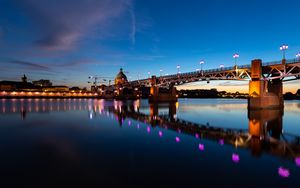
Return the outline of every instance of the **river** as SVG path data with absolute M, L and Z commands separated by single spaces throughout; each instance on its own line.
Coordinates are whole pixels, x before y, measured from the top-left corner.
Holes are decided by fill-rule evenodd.
M 126 101 L 128 102 L 98 99 L 0 99 L 0 168 L 2 173 L 0 184 L 4 187 L 11 187 L 15 185 L 38 187 L 73 185 L 84 187 L 96 186 L 101 187 L 214 187 L 218 186 L 227 187 L 300 187 L 300 101 L 285 101 L 284 110 L 247 111 L 247 100 L 237 99 L 179 99 L 178 103 L 164 104 L 148 104 L 148 100 Z

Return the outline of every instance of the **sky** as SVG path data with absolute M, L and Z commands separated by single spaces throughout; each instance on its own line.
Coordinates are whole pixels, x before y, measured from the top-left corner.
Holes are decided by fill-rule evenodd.
M 234 66 L 232 55 L 237 52 L 240 56 L 236 64 L 250 64 L 251 60 L 260 58 L 263 62 L 279 60 L 283 57 L 278 47 L 283 44 L 288 44 L 289 48 L 286 54 L 286 58 L 295 58 L 295 54 L 300 50 L 300 36 L 299 13 L 300 1 L 295 0 L 162 0 L 19 0 L 0 0 L 0 80 L 18 80 L 25 73 L 29 80 L 50 79 L 55 85 L 62 85 L 88 87 L 89 76 L 99 76 L 106 80 L 113 79 L 122 66 L 129 80 L 134 80 L 148 77 L 148 71 L 153 75 L 159 75 L 162 68 L 164 74 L 177 73 L 176 65 L 180 65 L 180 72 L 194 71 L 200 67 L 199 61 L 204 59 L 203 69 L 218 68 L 221 63 L 227 66 Z M 216 88 L 220 90 L 248 92 L 248 82 L 226 81 L 215 81 L 210 83 L 198 82 L 189 84 L 179 87 L 187 89 L 202 89 Z M 284 90 L 295 92 L 300 86 L 299 81 L 284 83 Z

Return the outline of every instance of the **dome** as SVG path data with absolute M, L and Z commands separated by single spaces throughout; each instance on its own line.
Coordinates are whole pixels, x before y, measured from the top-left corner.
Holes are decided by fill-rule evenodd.
M 115 83 L 116 85 L 120 84 L 124 84 L 124 83 L 128 82 L 126 75 L 123 73 L 123 69 L 121 68 L 119 73 L 117 75 L 115 79 Z

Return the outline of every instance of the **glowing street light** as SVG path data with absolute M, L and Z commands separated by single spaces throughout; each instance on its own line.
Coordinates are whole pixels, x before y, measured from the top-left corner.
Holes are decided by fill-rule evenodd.
M 180 70 L 179 72 L 180 66 L 181 65 L 178 65 L 176 66 L 177 70 L 177 74 L 179 74 Z
M 199 63 L 201 67 L 201 71 L 202 71 L 202 67 L 204 63 L 204 60 L 201 60 Z
M 224 64 L 220 64 L 220 66 L 219 66 L 222 70 L 224 68 Z
M 288 45 L 284 44 L 280 46 L 280 49 L 283 53 L 283 59 L 285 59 L 285 52 L 288 48 Z
M 296 56 L 297 60 L 300 60 L 300 52 L 296 53 Z
M 238 53 L 234 53 L 236 54 L 233 54 L 233 58 L 235 59 L 235 67 L 237 64 L 237 59 L 239 58 L 239 54 Z
M 150 74 L 151 74 L 148 70 L 148 78 L 150 78 Z

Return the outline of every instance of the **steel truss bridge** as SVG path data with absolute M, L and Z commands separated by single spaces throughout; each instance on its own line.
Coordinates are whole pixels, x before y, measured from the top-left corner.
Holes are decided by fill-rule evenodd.
M 220 68 L 204 70 L 195 71 L 191 72 L 181 73 L 157 77 L 156 84 L 159 86 L 182 85 L 188 83 L 200 81 L 205 81 L 209 82 L 211 80 L 236 80 L 247 81 L 251 80 L 251 65 L 249 64 L 247 65 L 241 65 L 229 67 Z M 287 60 L 283 59 L 282 61 L 278 61 L 268 62 L 262 64 L 262 75 L 261 80 L 269 81 L 276 79 L 280 79 L 285 82 L 286 81 L 296 80 L 300 78 L 300 60 L 292 59 Z M 151 86 L 151 78 L 145 79 L 132 81 L 127 84 L 134 86 L 140 86 L 142 85 L 147 86 Z

